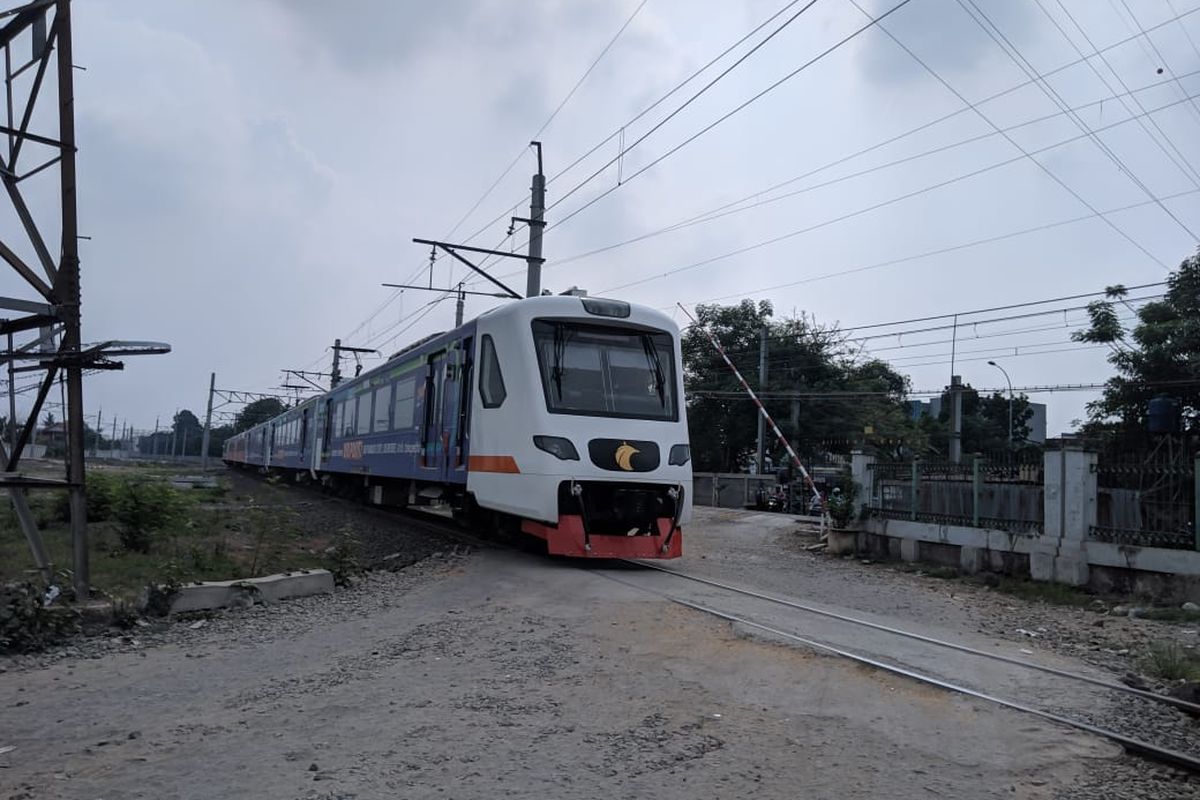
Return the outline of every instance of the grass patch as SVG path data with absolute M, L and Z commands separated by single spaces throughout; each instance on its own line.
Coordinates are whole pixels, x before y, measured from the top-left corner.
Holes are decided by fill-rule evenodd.
M 1161 621 L 1185 623 L 1200 623 L 1200 611 L 1191 611 L 1176 607 L 1155 607 L 1145 609 L 1138 615 L 1142 618 Z
M 1029 602 L 1038 602 L 1050 605 L 1074 607 L 1084 607 L 1090 605 L 1095 598 L 1091 594 L 1070 586 L 1055 583 L 1018 579 L 1002 575 L 994 586 L 996 590 Z
M 1152 643 L 1139 662 L 1140 669 L 1147 675 L 1165 680 L 1177 680 L 1200 681 L 1200 657 L 1174 642 L 1161 641 Z
M 195 494 L 213 490 L 178 490 L 144 470 L 113 470 L 103 479 L 106 502 L 98 505 L 101 519 L 89 519 L 89 542 L 92 586 L 119 601 L 133 602 L 147 584 L 171 580 L 182 582 L 249 578 L 277 572 L 326 566 L 325 541 L 303 534 L 294 515 L 281 509 L 227 508 L 202 508 Z M 61 499 L 51 492 L 30 492 L 29 498 L 50 558 L 56 569 L 68 568 L 73 561 L 69 528 L 63 518 Z M 0 581 L 29 580 L 37 576 L 25 539 L 10 508 L 0 509 Z M 60 582 L 69 586 L 69 572 L 60 575 Z M 95 505 L 89 496 L 89 510 Z

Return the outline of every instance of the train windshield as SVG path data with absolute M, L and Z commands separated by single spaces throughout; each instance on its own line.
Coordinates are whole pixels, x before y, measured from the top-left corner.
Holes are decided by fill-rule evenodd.
M 561 321 L 535 320 L 532 325 L 541 378 L 548 409 L 553 413 L 663 420 L 678 420 L 674 353 L 672 335 L 662 331 L 600 326 Z

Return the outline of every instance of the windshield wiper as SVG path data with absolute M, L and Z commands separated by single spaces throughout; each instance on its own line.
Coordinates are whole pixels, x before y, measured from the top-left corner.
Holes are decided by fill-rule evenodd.
M 659 355 L 655 346 L 649 334 L 641 333 L 640 337 L 651 371 L 654 375 L 655 381 L 655 388 L 660 401 L 660 405 L 665 408 L 666 404 L 665 391 L 665 381 Z
M 564 324 L 558 322 L 554 327 L 553 352 L 553 361 L 551 369 L 551 378 L 557 392 L 558 400 L 562 402 L 562 391 L 563 363 L 567 338 Z

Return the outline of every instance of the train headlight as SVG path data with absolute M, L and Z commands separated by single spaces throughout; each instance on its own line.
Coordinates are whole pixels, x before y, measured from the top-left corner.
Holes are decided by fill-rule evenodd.
M 537 435 L 533 437 L 534 446 L 562 460 L 579 460 L 578 452 L 570 440 L 562 437 Z
M 671 447 L 668 461 L 669 465 L 676 465 L 681 466 L 686 464 L 690 459 L 690 448 L 688 444 L 678 444 Z

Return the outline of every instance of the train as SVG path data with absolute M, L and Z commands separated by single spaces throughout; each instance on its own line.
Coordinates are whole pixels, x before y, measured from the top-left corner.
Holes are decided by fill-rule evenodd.
M 618 300 L 574 294 L 532 297 L 501 305 L 450 331 L 431 335 L 397 352 L 381 364 L 225 441 L 223 459 L 231 467 L 255 469 L 361 496 L 369 503 L 386 506 L 448 505 L 456 517 L 482 529 L 540 539 L 549 554 L 569 557 L 662 559 L 682 556 L 683 527 L 690 521 L 692 479 L 679 330 L 670 317 L 657 310 Z

